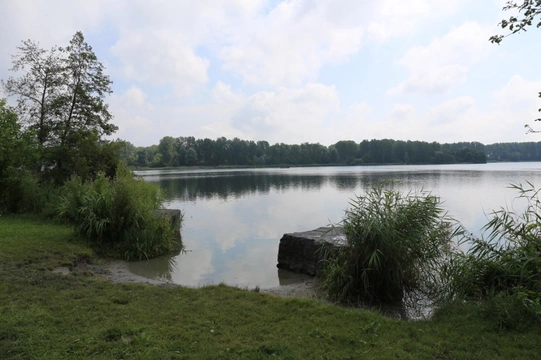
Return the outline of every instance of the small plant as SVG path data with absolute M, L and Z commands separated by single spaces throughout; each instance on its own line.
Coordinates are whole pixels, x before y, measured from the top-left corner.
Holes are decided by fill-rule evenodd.
M 452 221 L 446 217 L 441 207 L 439 198 L 423 191 L 403 194 L 381 183 L 369 189 L 366 194 L 352 199 L 342 224 L 347 240 L 345 246 L 339 247 L 325 254 L 324 275 L 324 288 L 331 297 L 341 301 L 348 300 L 371 302 L 387 302 L 401 300 L 405 291 L 427 291 L 437 283 L 436 274 L 442 260 L 448 251 L 452 237 L 458 231 L 451 226 Z
M 170 216 L 158 214 L 156 210 L 161 206 L 163 199 L 158 187 L 138 179 L 125 167 L 119 167 L 114 178 L 110 179 L 103 174 L 99 174 L 94 181 L 83 183 L 80 178 L 74 177 L 64 185 L 56 207 L 56 216 L 73 224 L 76 233 L 87 239 L 103 253 L 128 260 L 149 258 L 168 253 L 178 248 L 178 229 L 172 229 Z

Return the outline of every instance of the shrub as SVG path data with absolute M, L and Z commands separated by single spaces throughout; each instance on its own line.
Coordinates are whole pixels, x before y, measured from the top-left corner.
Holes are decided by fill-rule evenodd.
M 19 213 L 28 212 L 38 214 L 45 210 L 51 196 L 54 192 L 54 187 L 51 183 L 45 182 L 40 183 L 37 176 L 29 171 L 24 169 L 13 170 L 9 169 L 5 174 L 6 176 L 0 182 L 0 209 L 12 213 Z
M 171 228 L 171 219 L 167 216 L 158 215 L 156 211 L 163 203 L 163 198 L 158 187 L 138 179 L 125 166 L 119 166 L 114 179 L 109 179 L 102 173 L 98 174 L 95 180 L 84 183 L 80 178 L 74 177 L 63 186 L 55 211 L 57 217 L 73 224 L 76 233 L 87 239 L 104 254 L 131 260 L 153 257 L 167 253 L 179 248 L 179 229 Z
M 540 191 L 529 182 L 526 188 L 521 184 L 509 186 L 519 192 L 518 201 L 525 205 L 525 209 L 521 214 L 505 207 L 492 212 L 492 219 L 482 228 L 487 237 L 476 238 L 470 237 L 463 240 L 465 246 L 469 246 L 468 253 L 456 252 L 453 256 L 451 262 L 444 267 L 446 277 L 452 280 L 449 294 L 462 299 L 479 301 L 483 299 L 485 308 L 493 309 L 500 327 L 512 327 L 521 320 L 541 319 L 541 202 L 538 197 Z M 518 318 L 517 314 L 523 314 Z
M 347 240 L 345 246 L 335 248 L 332 253 L 325 254 L 324 275 L 324 288 L 331 297 L 341 301 L 346 300 L 377 302 L 385 302 L 401 300 L 405 292 L 420 291 L 427 292 L 437 284 L 436 274 L 442 260 L 448 252 L 450 242 L 455 230 L 441 208 L 439 198 L 423 191 L 403 194 L 382 184 L 369 189 L 366 194 L 352 199 L 342 224 Z

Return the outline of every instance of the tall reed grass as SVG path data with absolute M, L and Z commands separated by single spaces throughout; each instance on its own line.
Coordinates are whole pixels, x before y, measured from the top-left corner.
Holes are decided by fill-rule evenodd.
M 103 174 L 99 174 L 94 181 L 83 182 L 79 177 L 74 177 L 63 186 L 54 210 L 57 217 L 73 224 L 76 233 L 85 238 L 101 252 L 107 255 L 128 260 L 134 260 L 153 257 L 168 253 L 174 250 L 180 250 L 179 229 L 171 228 L 171 220 L 168 216 L 158 215 L 156 210 L 160 208 L 164 199 L 158 187 L 136 178 L 133 173 L 123 166 L 119 166 L 114 179 L 109 179 Z
M 465 253 L 457 251 L 443 269 L 444 277 L 450 280 L 451 287 L 449 293 L 454 299 L 479 301 L 486 314 L 498 322 L 499 327 L 515 328 L 522 324 L 541 320 L 541 201 L 539 197 L 540 189 L 536 189 L 533 184 L 528 182 L 525 186 L 513 183 L 510 187 L 518 192 L 517 205 L 525 210 L 518 212 L 511 208 L 501 208 L 492 212 L 491 218 L 483 229 L 485 236 L 478 238 L 472 236 L 463 239 L 462 245 L 470 249 Z
M 347 238 L 345 246 L 334 248 L 325 254 L 323 286 L 327 293 L 333 298 L 340 301 L 360 301 L 373 303 L 390 302 L 401 300 L 405 292 L 418 291 L 428 291 L 436 285 L 438 269 L 449 250 L 450 242 L 459 227 L 454 227 L 452 220 L 446 217 L 439 198 L 423 191 L 402 193 L 385 184 L 380 184 L 367 190 L 366 194 L 358 196 L 351 200 L 341 225 Z

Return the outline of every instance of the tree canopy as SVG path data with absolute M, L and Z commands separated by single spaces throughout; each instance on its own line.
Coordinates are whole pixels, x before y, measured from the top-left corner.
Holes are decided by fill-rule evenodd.
M 81 169 L 81 157 L 90 156 L 103 150 L 106 143 L 102 141 L 102 135 L 110 135 L 118 129 L 111 122 L 112 116 L 105 101 L 106 96 L 111 93 L 111 80 L 104 73 L 104 66 L 99 62 L 90 45 L 86 43 L 82 32 L 76 32 L 66 47 L 53 47 L 49 50 L 41 49 L 38 43 L 31 40 L 23 41 L 17 52 L 12 58 L 12 71 L 17 73 L 17 77 L 11 77 L 1 83 L 7 96 L 16 98 L 17 104 L 15 110 L 24 128 L 33 131 L 39 147 L 40 160 L 35 169 L 42 176 L 48 175 L 57 182 L 62 182 L 71 176 L 73 169 Z
M 166 136 L 160 140 L 159 144 L 146 147 L 136 147 L 128 142 L 123 149 L 122 156 L 127 165 L 145 167 L 208 166 L 270 166 L 293 165 L 349 165 L 372 164 L 393 164 L 470 163 L 486 163 L 484 145 L 477 143 L 462 143 L 451 147 L 434 142 L 406 141 L 388 139 L 376 140 L 364 140 L 359 144 L 352 140 L 340 141 L 328 147 L 318 143 L 287 144 L 279 143 L 272 145 L 265 141 L 242 140 L 238 138 L 228 139 L 221 137 L 215 140 L 207 138 L 197 140 L 193 137 L 176 137 Z M 464 147 L 473 151 L 463 151 Z

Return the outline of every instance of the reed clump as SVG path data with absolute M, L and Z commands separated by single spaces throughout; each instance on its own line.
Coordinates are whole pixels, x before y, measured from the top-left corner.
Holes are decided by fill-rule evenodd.
M 402 299 L 405 292 L 429 292 L 439 284 L 438 270 L 450 249 L 450 243 L 458 229 L 442 210 L 440 198 L 425 191 L 402 193 L 385 184 L 379 184 L 367 190 L 366 194 L 353 198 L 341 224 L 347 239 L 345 246 L 333 248 L 324 255 L 323 286 L 330 297 L 339 301 L 359 301 L 371 303 L 381 303 L 398 301 Z
M 162 205 L 164 198 L 159 188 L 138 178 L 124 166 L 120 166 L 112 179 L 107 178 L 103 173 L 98 174 L 94 180 L 84 182 L 78 177 L 73 177 L 63 185 L 53 210 L 57 218 L 61 219 L 73 225 L 76 234 L 86 239 L 101 253 L 110 256 L 127 260 L 136 260 L 155 257 L 179 249 L 180 245 L 179 230 L 172 227 L 170 217 L 156 212 Z
M 449 280 L 450 288 L 448 294 L 453 299 L 461 301 L 473 301 L 478 303 L 482 312 L 496 322 L 500 328 L 517 328 L 541 320 L 541 203 L 539 198 L 539 190 L 530 182 L 525 185 L 512 183 L 511 188 L 517 190 L 516 206 L 524 210 L 518 211 L 507 207 L 491 212 L 491 218 L 483 228 L 484 237 L 464 237 L 461 248 L 469 248 L 467 252 L 456 251 L 443 268 L 443 276 Z

